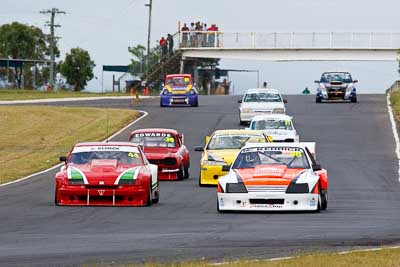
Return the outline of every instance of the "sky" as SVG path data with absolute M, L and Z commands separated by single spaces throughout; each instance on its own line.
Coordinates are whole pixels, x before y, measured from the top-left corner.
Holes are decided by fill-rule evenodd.
M 153 0 L 152 38 L 151 43 L 155 44 L 160 37 L 169 33 L 176 33 L 179 21 L 185 22 L 202 21 L 208 24 L 216 23 L 222 31 L 233 32 L 400 32 L 400 21 L 397 14 L 400 9 L 400 1 L 394 0 L 251 0 L 244 1 L 237 0 Z M 63 56 L 73 47 L 79 47 L 88 50 L 95 63 L 95 78 L 88 84 L 87 89 L 93 91 L 100 91 L 102 87 L 102 65 L 127 65 L 130 61 L 129 46 L 147 43 L 148 8 L 143 5 L 149 0 L 56 0 L 1 0 L 0 25 L 16 21 L 43 28 L 47 33 L 50 29 L 43 27 L 50 17 L 39 13 L 39 11 L 55 7 L 68 13 L 56 16 L 56 22 L 62 26 L 56 29 L 56 34 L 63 38 L 58 42 Z M 267 81 L 270 87 L 276 88 L 287 94 L 300 93 L 306 86 L 315 91 L 314 80 L 318 79 L 322 71 L 350 71 L 360 82 L 358 86 L 359 93 L 383 93 L 398 77 L 396 62 L 278 62 L 231 60 L 221 60 L 220 68 L 245 69 L 256 69 L 260 71 L 260 81 Z M 241 93 L 248 88 L 257 86 L 257 75 L 253 73 L 231 73 L 230 78 L 237 94 Z M 111 90 L 112 74 L 105 72 L 103 84 L 104 90 Z

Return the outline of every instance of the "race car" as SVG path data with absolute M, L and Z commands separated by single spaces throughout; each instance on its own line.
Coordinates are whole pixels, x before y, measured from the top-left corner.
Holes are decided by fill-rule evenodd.
M 240 130 L 217 130 L 210 136 L 206 137 L 205 147 L 199 146 L 195 147 L 195 151 L 203 151 L 200 163 L 200 167 L 199 186 L 210 185 L 218 185 L 218 178 L 226 174 L 229 169 L 229 166 L 241 148 L 250 142 L 255 143 L 263 143 L 270 142 L 270 138 L 261 131 L 255 131 L 242 129 Z
M 184 135 L 173 129 L 166 129 L 158 128 L 156 129 L 142 129 L 134 131 L 130 134 L 129 141 L 139 145 L 143 148 L 145 154 L 149 162 L 158 166 L 158 180 L 181 180 L 185 178 L 189 178 L 190 157 L 189 152 L 184 143 Z
M 319 79 L 314 82 L 318 84 L 316 98 L 316 103 L 320 103 L 324 100 L 349 100 L 352 102 L 357 102 L 357 95 L 356 88 L 354 84 L 358 82 L 358 80 L 353 80 L 351 74 L 347 72 L 326 72 L 322 74 L 320 81 Z
M 261 115 L 253 117 L 253 118 L 250 124 L 250 130 L 264 130 L 265 134 L 271 137 L 274 142 L 299 142 L 299 136 L 295 129 L 292 121 L 292 117 L 284 114 L 271 114 L 267 115 Z
M 315 143 L 268 143 L 266 144 L 251 144 L 241 149 L 241 150 L 234 161 L 228 174 L 220 178 L 218 183 L 217 204 L 217 209 L 219 212 L 230 211 L 314 211 L 318 212 L 327 208 L 328 202 L 328 178 L 327 171 L 323 169 L 316 162 L 312 151 L 315 147 Z
M 164 107 L 176 105 L 181 105 L 198 106 L 198 92 L 193 83 L 191 74 L 172 74 L 170 75 L 166 75 L 165 84 L 162 89 L 160 93 L 160 106 Z
M 240 125 L 244 125 L 249 123 L 253 117 L 257 115 L 277 113 L 280 114 L 285 114 L 286 112 L 285 104 L 287 101 L 283 99 L 281 95 L 278 90 L 274 89 L 268 89 L 262 88 L 260 89 L 248 89 L 241 100 L 237 102 L 241 104 L 239 108 L 239 113 Z
M 66 163 L 56 175 L 55 202 L 56 205 L 112 206 L 149 206 L 153 203 L 158 203 L 159 199 L 159 186 L 157 174 L 157 165 L 150 164 L 139 146 L 131 143 L 123 142 L 90 142 L 86 143 L 79 143 L 75 145 L 67 157 L 60 157 L 60 161 Z

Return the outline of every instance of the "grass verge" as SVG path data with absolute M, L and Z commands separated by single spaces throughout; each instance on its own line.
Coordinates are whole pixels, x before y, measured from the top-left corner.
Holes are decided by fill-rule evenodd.
M 134 267 L 138 266 L 153 267 L 210 267 L 214 266 L 221 267 L 298 267 L 345 267 L 349 266 L 356 267 L 373 267 L 377 266 L 382 267 L 394 267 L 400 266 L 400 249 L 390 248 L 375 251 L 353 252 L 345 254 L 331 253 L 317 253 L 300 256 L 293 259 L 255 261 L 242 261 L 217 265 L 204 262 L 185 263 L 173 264 L 155 264 L 133 265 L 132 264 L 118 265 L 113 264 L 112 266 Z M 87 266 L 95 266 L 93 265 L 84 265 Z
M 18 179 L 19 178 L 47 168 L 58 163 L 58 157 L 67 154 L 70 150 L 73 144 L 82 141 L 94 141 L 103 140 L 110 135 L 141 115 L 136 111 L 130 110 L 87 108 L 56 107 L 40 106 L 0 106 L 0 184 Z
M 394 91 L 390 93 L 390 98 L 395 117 L 397 122 L 400 122 L 400 91 Z
M 0 92 L 0 101 L 20 100 L 41 99 L 59 98 L 82 97 L 88 97 L 111 96 L 129 96 L 129 93 L 115 93 L 111 92 L 105 93 L 78 92 L 68 91 L 63 91 L 45 92 L 34 90 L 20 90 L 22 89 L 6 90 L 2 89 Z

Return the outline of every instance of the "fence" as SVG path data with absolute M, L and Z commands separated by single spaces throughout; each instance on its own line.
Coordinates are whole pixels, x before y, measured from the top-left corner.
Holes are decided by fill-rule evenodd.
M 400 33 L 373 33 L 375 32 L 365 33 L 345 32 L 341 33 L 337 32 L 321 33 L 256 33 L 252 32 L 246 33 L 218 32 L 210 31 L 193 31 L 189 32 L 179 32 L 179 40 L 180 48 L 184 49 L 203 48 L 245 49 L 312 49 L 310 48 L 319 49 L 400 49 Z

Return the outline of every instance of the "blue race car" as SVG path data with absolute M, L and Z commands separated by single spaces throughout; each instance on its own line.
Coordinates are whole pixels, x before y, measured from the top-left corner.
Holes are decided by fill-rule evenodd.
M 163 107 L 178 105 L 198 106 L 198 92 L 193 84 L 192 77 L 190 74 L 173 74 L 169 75 L 166 75 L 165 84 L 160 94 L 160 106 Z
M 357 102 L 357 95 L 356 88 L 354 84 L 358 82 L 358 80 L 353 80 L 349 72 L 326 72 L 322 74 L 320 81 L 319 79 L 314 82 L 318 84 L 316 99 L 316 103 L 320 103 L 324 100 L 349 100 L 352 102 Z

